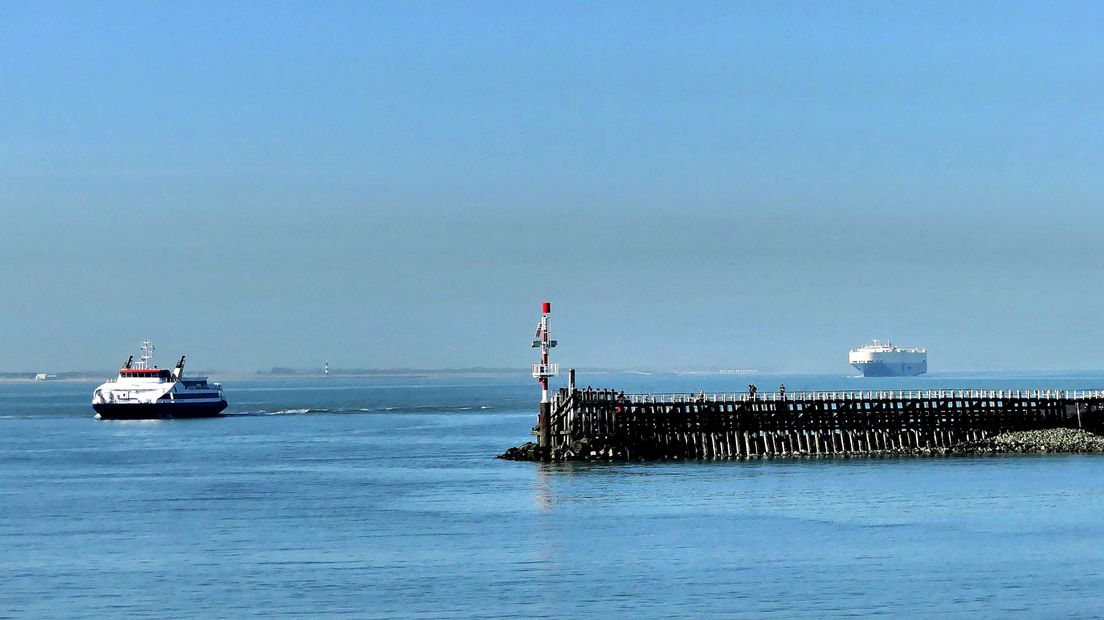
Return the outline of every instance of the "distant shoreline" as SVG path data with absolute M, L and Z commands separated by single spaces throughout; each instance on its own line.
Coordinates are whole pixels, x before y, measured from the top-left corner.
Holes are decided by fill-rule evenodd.
M 61 373 L 57 376 L 46 380 L 34 379 L 36 373 L 0 373 L 0 384 L 7 383 L 66 383 L 96 381 L 103 381 L 105 377 L 113 376 L 118 373 L 85 373 Z

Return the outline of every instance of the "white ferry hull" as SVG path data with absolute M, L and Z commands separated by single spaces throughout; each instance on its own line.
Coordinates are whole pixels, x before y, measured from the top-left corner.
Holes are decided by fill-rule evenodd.
M 168 403 L 164 402 L 148 403 L 102 403 L 92 404 L 100 419 L 111 420 L 177 419 L 213 417 L 220 416 L 229 404 L 224 400 L 214 402 L 192 403 Z

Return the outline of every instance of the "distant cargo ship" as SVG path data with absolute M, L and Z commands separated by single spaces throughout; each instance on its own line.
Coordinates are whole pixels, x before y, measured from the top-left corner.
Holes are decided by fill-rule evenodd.
M 851 350 L 849 354 L 849 363 L 867 377 L 916 376 L 927 373 L 927 351 L 923 348 L 913 348 L 903 349 L 888 342 L 884 344 L 875 339 L 872 344 Z

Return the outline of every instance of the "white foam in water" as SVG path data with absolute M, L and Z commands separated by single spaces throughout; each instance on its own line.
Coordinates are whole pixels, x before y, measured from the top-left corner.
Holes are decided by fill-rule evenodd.
M 261 411 L 260 413 L 263 415 L 282 415 L 305 414 L 311 412 L 312 410 L 308 408 L 300 408 L 298 409 L 285 409 L 273 411 Z

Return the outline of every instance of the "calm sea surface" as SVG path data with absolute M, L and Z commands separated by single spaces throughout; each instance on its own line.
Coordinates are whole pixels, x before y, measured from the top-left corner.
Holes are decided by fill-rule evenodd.
M 497 460 L 493 456 L 528 439 L 536 408 L 536 385 L 521 376 L 485 378 L 327 378 L 224 381 L 232 416 L 211 420 L 128 422 L 94 421 L 89 403 L 93 383 L 0 383 L 0 617 L 449 617 L 930 616 L 1002 616 L 1013 613 L 1047 617 L 1104 616 L 1104 457 L 1072 456 L 808 460 L 738 463 L 649 463 L 546 466 Z M 763 392 L 784 381 L 788 389 L 984 387 L 1104 388 L 1104 373 L 1078 375 L 966 376 L 873 380 L 826 376 L 580 376 L 579 383 L 638 390 L 735 391 L 754 381 Z

